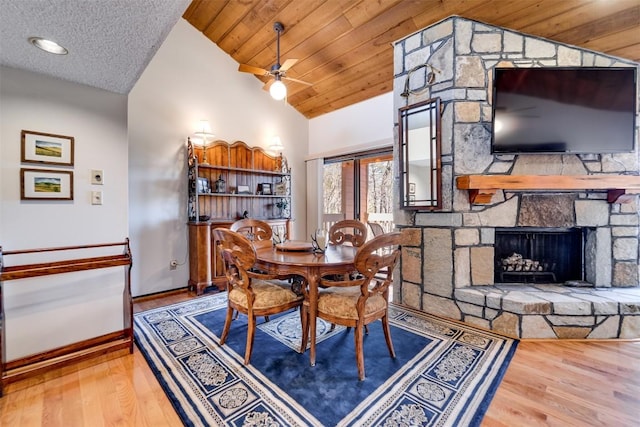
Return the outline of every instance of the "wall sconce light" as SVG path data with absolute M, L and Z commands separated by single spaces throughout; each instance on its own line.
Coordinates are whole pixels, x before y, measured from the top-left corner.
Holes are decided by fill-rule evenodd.
M 203 160 L 201 164 L 208 164 L 206 149 L 208 144 L 207 143 L 209 139 L 213 139 L 215 136 L 211 131 L 210 123 L 206 120 L 200 120 L 197 131 L 193 134 L 200 139 L 201 143 L 196 145 L 201 145 L 203 148 Z
M 277 100 L 281 100 L 285 98 L 287 94 L 287 88 L 281 80 L 279 75 L 275 75 L 275 81 L 270 85 L 269 91 L 273 99 Z

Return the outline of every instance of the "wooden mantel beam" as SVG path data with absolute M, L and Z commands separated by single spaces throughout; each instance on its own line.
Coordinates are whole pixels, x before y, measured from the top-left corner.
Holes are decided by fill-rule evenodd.
M 631 199 L 630 195 L 640 194 L 640 176 L 632 175 L 608 175 L 601 174 L 597 175 L 467 175 L 456 177 L 457 189 L 469 190 L 469 199 L 471 203 L 482 204 L 489 203 L 497 190 L 508 190 L 517 191 L 521 190 L 544 191 L 597 190 L 607 190 L 608 194 L 607 200 L 611 203 L 624 203 Z

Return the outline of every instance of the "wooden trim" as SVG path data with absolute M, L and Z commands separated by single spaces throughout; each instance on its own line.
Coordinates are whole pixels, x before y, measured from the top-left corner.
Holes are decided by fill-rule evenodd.
M 86 360 L 110 353 L 123 350 L 129 350 L 129 341 L 123 337 L 118 339 L 107 342 L 84 349 L 67 353 L 54 358 L 49 358 L 22 366 L 11 369 L 7 369 L 3 374 L 2 383 L 3 387 L 11 383 L 37 375 L 42 374 L 54 369 L 70 365 Z M 47 352 L 36 355 L 34 357 L 43 357 L 47 356 Z
M 93 357 L 126 348 L 133 354 L 133 306 L 130 287 L 131 277 L 132 257 L 128 237 L 124 242 L 50 248 L 9 251 L 3 252 L 0 246 L 0 398 L 3 394 L 4 386 L 10 382 Z M 4 281 L 106 268 L 124 266 L 123 315 L 123 329 L 118 331 L 51 350 L 10 362 L 6 362 L 6 327 L 2 288 Z M 92 249 L 111 246 L 123 246 L 122 254 L 93 257 L 69 259 L 47 263 L 24 264 L 4 267 L 4 256 L 61 251 Z
M 632 175 L 607 175 L 602 174 L 598 175 L 466 175 L 456 177 L 457 189 L 468 190 L 470 203 L 482 204 L 489 203 L 497 190 L 560 190 L 564 191 L 571 190 L 607 190 L 608 194 L 607 200 L 611 203 L 623 203 L 629 201 L 636 194 L 640 192 L 640 176 Z

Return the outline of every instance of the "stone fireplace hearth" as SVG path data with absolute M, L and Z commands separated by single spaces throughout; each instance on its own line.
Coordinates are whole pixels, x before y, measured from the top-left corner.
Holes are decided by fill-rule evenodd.
M 625 203 L 607 201 L 607 191 L 589 189 L 565 191 L 552 190 L 526 191 L 497 190 L 488 204 L 470 203 L 468 191 L 457 189 L 456 178 L 468 175 L 639 175 L 640 169 L 639 152 L 616 154 L 549 155 L 491 155 L 490 150 L 491 102 L 491 80 L 493 67 L 587 66 L 638 67 L 635 63 L 458 17 L 451 17 L 395 43 L 395 108 L 440 96 L 443 104 L 442 129 L 443 210 L 436 212 L 399 213 L 394 220 L 409 239 L 403 250 L 400 286 L 394 286 L 394 299 L 404 304 L 438 315 L 459 320 L 519 338 L 640 338 L 639 227 L 638 196 L 625 197 Z M 541 274 L 534 283 L 496 283 L 496 230 L 505 229 L 581 229 L 583 234 L 583 266 L 579 268 L 582 280 L 594 286 L 590 288 L 572 288 Z M 402 97 L 407 71 L 426 61 L 439 71 L 432 86 L 416 73 L 411 74 L 409 99 Z

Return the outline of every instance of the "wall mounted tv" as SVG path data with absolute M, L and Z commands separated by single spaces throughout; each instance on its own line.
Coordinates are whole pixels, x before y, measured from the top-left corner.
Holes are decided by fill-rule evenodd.
M 609 153 L 630 152 L 634 150 L 637 92 L 636 85 L 637 77 L 636 68 L 583 68 L 496 68 L 494 72 L 493 107 L 492 153 L 532 154 L 551 153 Z

